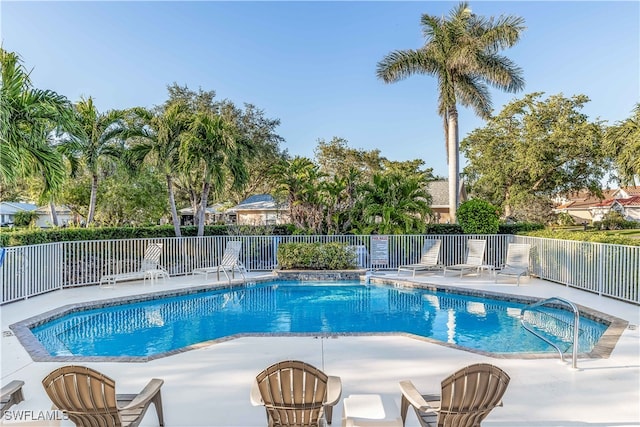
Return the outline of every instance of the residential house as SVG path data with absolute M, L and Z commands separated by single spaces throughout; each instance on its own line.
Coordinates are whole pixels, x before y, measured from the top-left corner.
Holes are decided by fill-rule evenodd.
M 31 211 L 35 210 L 38 207 L 34 204 L 21 202 L 0 202 L 0 226 L 6 226 L 13 225 L 16 213 L 20 212 Z
M 54 207 L 58 222 L 58 226 L 65 227 L 73 223 L 78 223 L 79 219 L 71 210 L 67 205 L 58 205 Z M 34 209 L 38 216 L 36 220 L 36 226 L 43 228 L 48 228 L 53 227 L 53 218 L 52 220 L 50 205 L 45 205 Z
M 576 224 L 580 224 L 585 222 L 590 223 L 593 219 L 593 207 L 599 204 L 605 199 L 612 198 L 616 190 L 611 190 L 607 189 L 602 191 L 603 197 L 599 197 L 593 194 L 588 190 L 581 190 L 577 192 L 557 197 L 555 200 L 557 204 L 553 211 L 555 213 L 565 213 L 570 215 Z
M 432 197 L 431 208 L 432 209 L 435 223 L 450 223 L 449 206 L 449 197 L 448 180 L 436 180 L 428 183 L 427 190 Z M 460 181 L 459 194 L 458 194 L 460 203 L 461 203 L 467 200 L 467 195 L 466 190 L 462 181 Z
M 555 213 L 563 212 L 571 215 L 576 223 L 590 222 L 595 221 L 601 221 L 607 213 L 613 210 L 620 212 L 627 220 L 640 221 L 640 186 L 630 186 L 616 189 L 606 189 L 602 190 L 602 197 L 595 196 L 587 190 L 583 190 L 556 198 L 557 205 L 554 209 Z
M 591 209 L 592 221 L 602 221 L 606 214 L 612 211 L 618 211 L 626 220 L 633 221 L 640 221 L 640 186 L 631 186 L 613 190 L 611 197 L 601 201 L 600 203 L 594 205 Z
M 206 208 L 205 213 L 205 224 L 210 225 L 208 224 L 228 223 L 233 222 L 233 218 L 230 217 L 223 203 L 218 203 Z M 194 217 L 194 213 L 192 208 L 179 209 L 178 214 L 180 217 L 180 224 L 184 226 L 187 225 L 195 225 Z
M 269 225 L 284 224 L 290 222 L 288 208 L 286 204 L 278 203 L 270 194 L 260 194 L 251 196 L 229 210 L 229 212 L 236 215 L 236 223 L 239 225 Z

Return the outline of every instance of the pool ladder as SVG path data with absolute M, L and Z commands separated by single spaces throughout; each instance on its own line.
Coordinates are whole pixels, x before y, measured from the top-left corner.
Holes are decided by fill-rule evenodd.
M 545 305 L 552 302 L 561 303 L 571 308 L 574 314 L 574 325 L 572 349 L 573 349 L 572 356 L 572 368 L 577 370 L 578 335 L 579 337 L 579 311 L 576 305 L 571 301 L 558 297 L 552 297 L 542 301 L 529 305 L 521 310 L 520 315 L 521 324 L 525 329 L 538 337 L 556 349 L 558 352 L 562 361 L 564 362 L 564 355 L 561 349 L 555 344 L 537 332 L 527 325 L 524 319 L 524 312 Z

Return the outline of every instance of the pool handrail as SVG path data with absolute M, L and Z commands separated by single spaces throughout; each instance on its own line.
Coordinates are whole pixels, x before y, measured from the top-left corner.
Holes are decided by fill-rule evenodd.
M 566 299 L 559 297 L 551 297 L 536 303 L 530 304 L 522 309 L 520 313 L 520 320 L 523 327 L 528 331 L 549 344 L 557 350 L 563 363 L 564 361 L 564 355 L 561 349 L 555 344 L 526 325 L 524 318 L 524 312 L 547 304 L 550 302 L 560 302 L 570 307 L 574 315 L 574 321 L 572 351 L 572 368 L 577 370 L 577 358 L 579 329 L 579 311 L 576 305 L 572 302 Z

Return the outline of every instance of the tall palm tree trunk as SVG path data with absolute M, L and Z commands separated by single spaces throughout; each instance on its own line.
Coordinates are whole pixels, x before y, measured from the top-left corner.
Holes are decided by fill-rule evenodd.
M 55 204 L 53 198 L 51 198 L 49 202 L 50 212 L 50 216 L 52 224 L 52 225 L 56 227 L 59 226 L 57 213 L 55 208 Z
M 448 167 L 449 178 L 448 182 L 450 223 L 456 223 L 457 210 L 459 193 L 459 147 L 458 124 L 458 113 L 455 107 L 449 110 L 447 114 L 448 124 L 448 133 L 447 137 L 448 149 L 448 158 L 449 162 Z
M 211 187 L 210 183 L 205 181 L 203 187 L 200 208 L 198 214 L 198 229 L 197 236 L 203 236 L 204 234 L 205 217 L 206 213 L 208 195 Z
M 93 222 L 95 213 L 97 197 L 98 181 L 98 174 L 92 174 L 91 190 L 90 199 L 89 212 L 87 218 L 87 226 Z
M 177 213 L 175 202 L 175 198 L 173 188 L 173 183 L 171 175 L 166 174 L 166 177 L 168 192 L 169 201 L 173 224 L 174 228 L 174 232 L 176 237 L 181 237 L 180 220 Z

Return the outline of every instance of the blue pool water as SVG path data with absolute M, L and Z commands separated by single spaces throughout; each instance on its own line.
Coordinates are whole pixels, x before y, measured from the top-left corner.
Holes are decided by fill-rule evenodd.
M 495 353 L 556 352 L 553 348 L 524 329 L 518 317 L 524 305 L 518 303 L 418 289 L 378 285 L 363 285 L 356 282 L 305 283 L 290 282 L 274 282 L 93 309 L 70 314 L 32 329 L 33 333 L 53 356 L 150 356 L 187 347 L 202 342 L 237 334 L 275 334 L 388 333 L 409 333 L 472 349 Z M 562 310 L 545 309 L 527 315 L 530 323 L 564 350 L 571 351 L 573 314 Z M 590 352 L 607 326 L 582 317 L 580 323 L 579 352 Z

